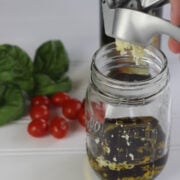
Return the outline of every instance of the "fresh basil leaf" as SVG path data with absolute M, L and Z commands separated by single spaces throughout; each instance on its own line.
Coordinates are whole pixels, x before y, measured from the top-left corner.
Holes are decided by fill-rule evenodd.
M 43 74 L 39 74 L 35 76 L 35 82 L 36 86 L 34 90 L 34 95 L 47 95 L 49 96 L 57 92 L 69 92 L 71 90 L 72 86 L 72 81 L 68 78 L 70 77 L 64 77 L 56 81 L 54 81 L 48 76 Z
M 38 48 L 35 54 L 34 67 L 35 73 L 40 73 L 48 75 L 51 79 L 56 80 L 63 76 L 68 69 L 69 65 L 69 59 L 67 53 L 63 44 L 60 40 L 52 40 L 44 43 Z
M 4 45 L 0 45 L 0 82 L 8 83 L 12 83 L 17 85 L 23 90 L 27 92 L 31 91 L 32 90 L 34 85 L 33 76 L 33 63 L 27 53 L 19 47 L 17 46 L 5 44 Z
M 25 107 L 25 102 L 23 94 L 21 90 L 15 85 L 10 84 L 8 85 L 2 85 L 1 83 L 0 88 L 0 125 L 3 125 L 19 118 L 23 115 Z

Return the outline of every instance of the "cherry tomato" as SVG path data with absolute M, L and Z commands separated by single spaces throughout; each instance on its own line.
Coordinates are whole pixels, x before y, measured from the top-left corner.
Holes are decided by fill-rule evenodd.
M 38 105 L 47 105 L 45 106 L 50 107 L 50 101 L 48 97 L 47 96 L 39 95 L 40 96 L 36 96 L 31 99 L 31 107 Z
M 63 118 L 58 116 L 57 116 L 53 118 L 50 124 L 50 131 L 51 135 L 55 136 L 54 137 L 59 139 L 60 138 L 64 138 L 62 137 L 66 136 L 67 133 L 69 128 L 68 122 Z
M 98 103 L 92 102 L 92 107 L 94 114 L 95 119 L 99 121 L 101 123 L 103 123 L 105 119 L 105 107 L 103 103 L 102 102 Z
M 27 130 L 30 135 L 36 137 L 40 137 L 45 136 L 48 132 L 48 124 L 46 120 L 42 119 L 37 119 L 33 121 L 31 121 L 28 125 Z
M 65 102 L 65 101 L 70 99 L 70 97 L 67 93 L 61 92 L 57 92 L 59 93 L 55 93 L 55 94 L 51 96 L 51 101 L 55 106 L 62 107 Z
M 44 105 L 35 105 L 37 106 L 33 106 L 30 110 L 30 115 L 33 121 L 34 120 L 43 118 L 44 120 L 48 121 L 49 117 L 50 117 L 50 113 L 48 107 Z
M 82 102 L 82 108 L 85 108 L 85 99 L 83 99 Z
M 77 118 L 80 124 L 84 127 L 85 127 L 85 111 L 84 107 L 81 107 L 81 108 L 78 113 Z
M 71 120 L 75 120 L 77 117 L 78 112 L 81 108 L 81 104 L 82 105 L 80 101 L 76 99 L 70 99 L 66 101 L 63 106 L 62 111 L 63 115 L 67 118 Z

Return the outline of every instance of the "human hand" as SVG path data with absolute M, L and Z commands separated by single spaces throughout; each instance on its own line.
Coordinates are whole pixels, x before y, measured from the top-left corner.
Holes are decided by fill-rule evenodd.
M 180 25 L 180 0 L 173 0 L 169 1 L 171 2 L 171 22 L 175 25 Z M 172 52 L 176 53 L 180 53 L 180 42 L 175 41 L 174 39 L 170 38 L 169 41 L 169 47 Z

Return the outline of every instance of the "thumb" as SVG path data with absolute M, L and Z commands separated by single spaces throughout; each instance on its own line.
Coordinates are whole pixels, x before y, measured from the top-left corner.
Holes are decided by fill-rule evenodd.
M 180 0 L 171 0 L 171 22 L 176 25 L 180 25 Z
M 171 0 L 171 22 L 175 25 L 180 25 L 180 0 Z M 175 41 L 174 39 L 170 38 L 169 41 L 169 48 L 170 48 L 172 52 L 176 53 L 180 53 L 180 42 Z

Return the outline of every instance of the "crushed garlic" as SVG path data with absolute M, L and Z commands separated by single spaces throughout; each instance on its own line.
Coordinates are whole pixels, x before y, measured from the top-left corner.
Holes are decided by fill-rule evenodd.
M 126 55 L 128 50 L 131 52 L 134 58 L 132 58 L 136 61 L 140 58 L 141 58 L 145 55 L 144 51 L 144 47 L 142 46 L 133 44 L 125 41 L 119 40 L 116 39 L 115 43 L 116 45 L 116 49 L 122 53 L 120 54 L 122 54 Z

